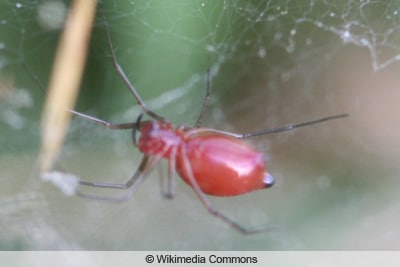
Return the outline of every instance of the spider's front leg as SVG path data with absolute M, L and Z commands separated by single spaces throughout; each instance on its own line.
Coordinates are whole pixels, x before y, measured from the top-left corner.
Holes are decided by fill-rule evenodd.
M 138 129 L 138 125 L 137 122 L 133 123 L 123 123 L 117 124 L 102 120 L 98 118 L 79 112 L 73 110 L 69 110 L 69 112 L 73 113 L 74 115 L 79 117 L 85 119 L 95 122 L 105 127 L 112 129 L 122 129 L 120 130 L 129 129 Z
M 79 180 L 79 184 L 85 186 L 89 186 L 101 188 L 128 189 L 127 191 L 120 195 L 114 196 L 107 196 L 98 194 L 94 194 L 83 192 L 77 188 L 76 194 L 81 197 L 89 199 L 116 202 L 121 202 L 129 200 L 134 194 L 139 186 L 144 180 L 148 174 L 154 167 L 158 163 L 160 159 L 159 157 L 150 157 L 145 155 L 142 160 L 138 168 L 134 174 L 126 183 L 122 184 L 115 183 L 97 182 L 92 182 Z

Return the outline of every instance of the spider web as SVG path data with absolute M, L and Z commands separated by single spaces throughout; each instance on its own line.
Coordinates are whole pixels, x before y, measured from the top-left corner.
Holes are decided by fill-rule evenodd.
M 275 127 L 291 122 L 299 122 L 346 112 L 351 114 L 351 119 L 324 124 L 290 133 L 250 140 L 257 148 L 268 156 L 268 169 L 277 179 L 277 185 L 270 190 L 230 199 L 212 199 L 221 210 L 242 224 L 256 227 L 265 224 L 279 225 L 282 229 L 250 237 L 240 236 L 207 213 L 187 186 L 178 182 L 176 200 L 166 201 L 159 195 L 158 172 L 154 172 L 131 201 L 117 206 L 109 203 L 88 202 L 77 198 L 67 198 L 58 190 L 40 181 L 34 172 L 40 133 L 40 114 L 44 97 L 34 79 L 47 86 L 58 38 L 70 1 L 2 0 L 0 6 L 0 159 L 2 186 L 0 193 L 0 246 L 5 249 L 251 249 L 367 249 L 398 248 L 399 231 L 390 222 L 399 220 L 394 189 L 397 185 L 400 125 L 397 121 L 400 48 L 400 5 L 397 1 L 369 0 L 317 1 L 313 0 L 213 1 L 112 0 L 103 2 L 93 28 L 89 59 L 76 109 L 113 122 L 134 121 L 140 110 L 113 69 L 103 23 L 107 19 L 118 60 L 143 98 L 150 107 L 176 124 L 193 125 L 198 115 L 205 92 L 207 68 L 211 71 L 212 86 L 211 106 L 204 123 L 209 127 L 240 132 Z M 74 120 L 60 163 L 61 167 L 88 179 L 123 181 L 135 170 L 141 155 L 128 145 L 130 134 L 106 130 L 82 120 Z M 375 232 L 369 245 L 361 240 Z M 371 209 L 377 212 L 377 218 L 370 218 Z M 382 177 L 383 183 L 377 183 L 377 177 Z M 34 71 L 34 78 L 27 67 Z

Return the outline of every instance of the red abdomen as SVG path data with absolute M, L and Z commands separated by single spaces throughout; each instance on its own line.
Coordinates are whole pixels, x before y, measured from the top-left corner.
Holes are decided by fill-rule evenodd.
M 270 177 L 266 172 L 262 154 L 256 151 L 244 142 L 235 138 L 219 135 L 206 135 L 187 140 L 184 145 L 187 153 L 182 153 L 182 149 L 179 150 L 177 157 L 177 164 L 176 169 L 185 182 L 191 185 L 189 173 L 186 169 L 182 158 L 186 156 L 190 164 L 193 175 L 200 187 L 203 193 L 216 196 L 233 196 L 246 193 L 273 185 L 265 184 L 266 176 Z

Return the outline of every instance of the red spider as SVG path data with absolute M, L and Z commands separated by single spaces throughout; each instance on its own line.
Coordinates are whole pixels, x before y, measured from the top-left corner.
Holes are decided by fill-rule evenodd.
M 207 109 L 210 92 L 209 72 L 207 83 L 207 93 L 200 114 L 194 127 L 179 126 L 175 128 L 166 119 L 149 109 L 141 98 L 117 61 L 113 48 L 107 23 L 106 28 L 109 47 L 115 69 L 133 95 L 145 114 L 154 120 L 142 121 L 142 113 L 135 123 L 114 124 L 76 111 L 70 111 L 80 117 L 93 121 L 111 129 L 133 129 L 132 136 L 133 142 L 144 155 L 136 172 L 125 184 L 119 184 L 99 182 L 79 181 L 79 185 L 107 188 L 129 189 L 126 193 L 117 197 L 94 195 L 77 190 L 78 195 L 86 198 L 121 202 L 130 198 L 149 172 L 153 169 L 160 160 L 164 158 L 168 160 L 168 188 L 164 195 L 170 198 L 174 197 L 175 193 L 174 181 L 176 172 L 180 175 L 187 184 L 191 186 L 197 196 L 210 213 L 241 232 L 246 234 L 256 232 L 262 229 L 250 230 L 231 220 L 214 207 L 205 195 L 222 196 L 234 196 L 243 194 L 259 189 L 271 187 L 274 183 L 273 177 L 266 171 L 262 153 L 257 151 L 242 140 L 251 137 L 292 130 L 296 128 L 349 116 L 345 114 L 336 115 L 298 124 L 289 125 L 282 127 L 245 134 L 227 132 L 208 128 L 199 128 Z M 136 130 L 141 132 L 140 138 L 136 141 Z

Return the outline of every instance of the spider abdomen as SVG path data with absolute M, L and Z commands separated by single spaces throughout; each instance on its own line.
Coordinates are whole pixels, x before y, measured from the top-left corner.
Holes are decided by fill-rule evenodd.
M 177 156 L 176 169 L 185 182 L 192 186 L 190 175 L 191 172 L 203 193 L 216 196 L 232 196 L 244 194 L 256 190 L 272 186 L 273 182 L 272 176 L 266 173 L 263 155 L 255 150 L 246 143 L 241 140 L 231 137 L 215 134 L 209 134 L 186 140 L 179 151 Z M 187 168 L 184 162 L 184 156 L 190 164 L 190 169 Z

